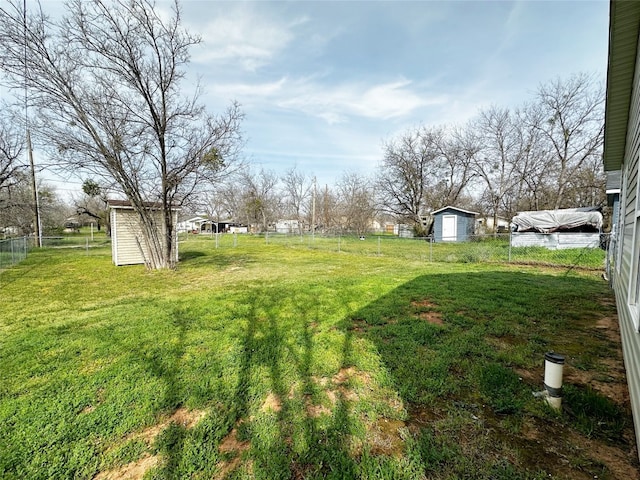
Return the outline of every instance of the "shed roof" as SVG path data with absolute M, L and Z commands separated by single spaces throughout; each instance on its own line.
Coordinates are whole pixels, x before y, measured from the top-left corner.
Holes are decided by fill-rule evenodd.
M 640 2 L 634 1 L 610 0 L 609 47 L 605 117 L 604 148 L 604 170 L 620 170 L 625 152 L 627 127 L 630 108 L 632 86 L 635 69 L 638 39 L 640 28 Z
M 439 213 L 448 209 L 450 209 L 462 212 L 470 215 L 474 215 L 475 216 L 480 214 L 478 213 L 452 206 L 447 206 L 440 209 L 431 212 L 432 215 Z
M 123 209 L 133 209 L 132 203 L 128 200 L 107 200 L 107 204 L 110 208 Z M 143 206 L 150 209 L 155 210 L 153 209 L 158 209 L 158 210 L 162 208 L 162 203 L 158 202 L 150 202 L 146 201 L 148 202 L 143 202 Z M 172 211 L 176 211 L 180 209 L 177 207 L 172 207 Z

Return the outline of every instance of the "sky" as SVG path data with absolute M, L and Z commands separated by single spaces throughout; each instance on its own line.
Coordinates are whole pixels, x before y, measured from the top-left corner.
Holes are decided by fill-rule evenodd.
M 607 56 L 609 2 L 605 0 L 579 1 L 363 1 L 227 2 L 208 0 L 181 0 L 185 27 L 202 37 L 202 43 L 193 48 L 186 89 L 198 79 L 203 89 L 202 100 L 212 113 L 221 112 L 233 101 L 239 102 L 245 115 L 243 126 L 245 138 L 244 157 L 256 167 L 282 174 L 293 168 L 317 177 L 319 185 L 333 185 L 346 172 L 373 174 L 383 156 L 383 143 L 420 125 L 462 125 L 476 115 L 479 110 L 488 106 L 515 107 L 531 98 L 539 84 L 581 72 L 593 73 L 605 81 Z M 72 180 L 56 184 L 62 194 L 80 185 Z M 57 0 L 42 0 L 45 5 L 60 8 L 64 4 Z

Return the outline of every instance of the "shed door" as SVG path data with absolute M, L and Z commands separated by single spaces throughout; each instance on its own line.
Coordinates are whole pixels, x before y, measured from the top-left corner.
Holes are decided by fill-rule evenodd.
M 456 241 L 457 237 L 457 215 L 443 215 L 442 222 L 442 241 Z

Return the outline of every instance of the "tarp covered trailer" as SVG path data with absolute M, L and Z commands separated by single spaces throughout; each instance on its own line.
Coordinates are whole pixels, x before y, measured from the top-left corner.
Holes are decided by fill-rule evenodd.
M 550 249 L 589 248 L 598 248 L 600 244 L 600 239 L 603 223 L 602 213 L 596 208 L 587 207 L 582 208 L 520 212 L 512 220 L 511 247 L 541 246 Z

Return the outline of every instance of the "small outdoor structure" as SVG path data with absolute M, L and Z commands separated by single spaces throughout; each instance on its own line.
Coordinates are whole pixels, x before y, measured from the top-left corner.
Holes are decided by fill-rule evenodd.
M 134 210 L 129 201 L 117 200 L 108 200 L 108 206 L 110 210 L 112 253 L 113 263 L 118 266 L 124 265 L 145 264 L 149 254 L 143 236 L 139 216 Z M 162 214 L 159 204 L 149 202 L 145 206 L 154 213 L 156 223 L 159 229 L 164 229 Z M 175 260 L 178 261 L 178 247 L 177 234 L 174 230 Z M 177 224 L 178 210 L 173 208 L 172 212 L 174 225 Z
M 432 212 L 433 222 L 433 233 L 435 242 L 455 242 L 466 241 L 475 234 L 475 220 L 478 213 L 451 206 L 447 206 L 438 210 Z
M 275 229 L 277 233 L 286 234 L 299 233 L 302 227 L 302 225 L 295 219 L 282 219 L 277 221 L 275 225 Z
M 540 246 L 555 250 L 573 248 L 596 248 L 600 246 L 600 238 L 603 222 L 603 217 L 599 210 L 594 207 L 520 212 L 512 220 L 511 246 L 517 247 Z
M 236 222 L 228 221 L 215 221 L 209 220 L 204 222 L 203 222 L 200 229 L 200 233 L 248 233 L 248 226 Z
M 509 229 L 509 220 L 503 217 L 498 216 L 494 218 L 493 216 L 486 216 L 482 217 L 476 218 L 476 233 L 479 234 L 502 233 L 508 233 Z
M 195 231 L 199 231 L 202 224 L 208 220 L 201 216 L 196 216 L 181 221 L 176 224 L 176 229 L 178 233 L 191 232 Z

